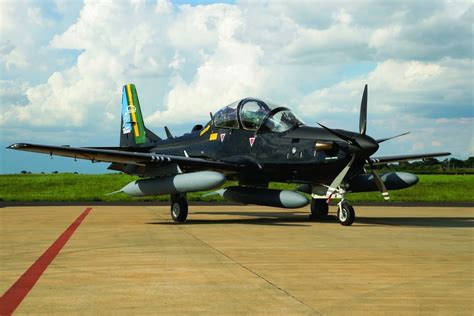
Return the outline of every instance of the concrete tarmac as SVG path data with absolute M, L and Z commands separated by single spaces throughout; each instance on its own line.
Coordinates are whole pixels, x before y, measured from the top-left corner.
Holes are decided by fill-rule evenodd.
M 289 210 L 250 206 L 191 206 L 187 224 L 178 225 L 171 222 L 168 206 L 95 206 L 16 309 L 15 314 L 59 314 L 65 313 L 88 314 L 265 314 L 278 315 L 301 314 L 445 314 L 472 315 L 474 311 L 474 209 L 467 207 L 395 207 L 361 206 L 356 208 L 358 217 L 352 227 L 342 227 L 333 217 L 323 222 L 308 221 L 308 209 Z M 0 292 L 5 293 L 86 208 L 82 206 L 43 206 L 39 207 L 8 207 L 0 209 Z

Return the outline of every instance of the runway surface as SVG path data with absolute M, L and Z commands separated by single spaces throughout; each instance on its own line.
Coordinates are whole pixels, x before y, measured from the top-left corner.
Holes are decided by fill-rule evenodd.
M 474 310 L 474 209 L 467 207 L 395 207 L 361 206 L 356 209 L 358 217 L 352 227 L 343 227 L 333 218 L 323 222 L 308 221 L 308 209 L 288 210 L 249 206 L 191 206 L 187 224 L 177 226 L 170 219 L 168 206 L 94 206 L 87 212 L 85 206 L 0 207 L 0 273 L 1 309 L 13 308 L 16 314 L 39 313 L 114 313 L 141 314 L 145 313 L 268 314 L 364 314 L 368 312 L 392 314 L 472 314 Z

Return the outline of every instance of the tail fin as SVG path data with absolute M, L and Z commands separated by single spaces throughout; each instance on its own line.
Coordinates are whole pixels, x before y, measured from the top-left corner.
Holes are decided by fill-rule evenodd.
M 145 127 L 139 101 L 137 92 L 134 84 L 128 84 L 123 87 L 122 94 L 122 111 L 121 126 L 120 147 L 148 147 L 153 146 L 161 139 L 156 135 Z

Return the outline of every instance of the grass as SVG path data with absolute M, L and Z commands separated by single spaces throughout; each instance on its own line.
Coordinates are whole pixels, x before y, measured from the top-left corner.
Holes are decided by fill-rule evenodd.
M 158 196 L 139 198 L 132 198 L 122 193 L 110 195 L 106 194 L 118 190 L 138 177 L 120 174 L 87 175 L 67 174 L 24 174 L 20 175 L 0 175 L 0 201 L 20 201 L 24 202 L 39 201 L 149 201 L 153 200 L 168 201 L 169 196 Z M 474 175 L 419 175 L 420 182 L 413 187 L 404 190 L 390 191 L 391 201 L 402 202 L 474 202 Z M 367 193 L 352 193 L 347 196 L 352 201 L 382 201 L 381 195 L 377 191 Z M 208 192 L 188 193 L 189 200 L 196 201 L 222 201 L 220 195 L 202 196 Z M 272 183 L 270 188 L 287 189 L 295 189 L 296 185 Z M 226 186 L 236 184 L 229 181 Z

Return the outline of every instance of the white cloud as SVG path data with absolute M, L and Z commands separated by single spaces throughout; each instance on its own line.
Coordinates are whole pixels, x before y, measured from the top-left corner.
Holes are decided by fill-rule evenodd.
M 12 48 L 7 54 L 2 54 L 0 57 L 0 62 L 4 63 L 6 69 L 8 70 L 14 67 L 20 68 L 21 69 L 25 69 L 28 65 L 29 67 L 29 63 L 26 56 L 24 55 L 22 51 L 16 48 Z
M 173 10 L 171 1 L 167 0 L 157 0 L 155 10 L 156 13 L 161 14 L 168 14 L 172 13 L 172 9 Z
M 213 5 L 193 7 L 188 5 L 179 7 L 176 17 L 170 24 L 167 31 L 168 35 L 167 40 L 176 48 L 186 50 L 191 50 L 195 53 L 201 49 L 215 49 L 219 40 L 232 37 L 236 29 L 241 26 L 242 21 L 241 12 L 237 7 L 224 4 L 217 4 Z
M 174 70 L 180 70 L 183 66 L 186 60 L 185 59 L 185 58 L 180 55 L 179 51 L 176 51 L 173 57 L 173 60 L 169 63 L 168 67 Z
M 82 128 L 105 129 L 119 121 L 120 85 L 129 82 L 137 82 L 141 99 L 147 99 L 147 124 L 154 125 L 198 122 L 207 119 L 209 112 L 237 99 L 248 96 L 264 97 L 280 103 L 293 105 L 310 123 L 321 120 L 355 126 L 363 85 L 369 82 L 369 119 L 375 132 L 396 131 L 405 127 L 418 130 L 425 137 L 433 137 L 432 129 L 441 128 L 447 136 L 458 126 L 452 120 L 466 120 L 472 124 L 472 4 L 448 1 L 418 2 L 342 1 L 324 2 L 309 1 L 287 2 L 265 2 L 243 1 L 236 4 L 178 5 L 166 0 L 159 0 L 153 3 L 139 0 L 110 2 L 85 0 L 79 16 L 74 15 L 68 5 L 58 1 L 53 10 L 68 17 L 63 25 L 60 18 L 53 21 L 45 8 L 33 2 L 0 2 L 0 66 L 9 87 L 17 85 L 15 97 L 8 97 L 7 89 L 1 89 L 2 103 L 1 129 L 18 127 L 34 129 L 45 126 L 61 130 L 65 123 Z M 421 142 L 416 133 L 406 138 L 413 143 L 424 143 L 425 149 L 453 144 L 446 139 Z M 351 68 L 360 69 L 352 73 L 344 71 Z M 364 69 L 366 63 L 374 64 L 372 68 Z M 460 145 L 456 150 L 467 150 Z
M 196 120 L 206 119 L 210 111 L 216 111 L 216 106 L 222 106 L 245 96 L 259 93 L 265 79 L 265 70 L 258 65 L 263 52 L 256 46 L 241 43 L 231 39 L 220 41 L 214 55 L 205 57 L 205 61 L 197 70 L 197 74 L 191 83 L 186 83 L 179 75 L 175 79 L 174 88 L 169 91 L 167 102 L 167 110 L 159 111 L 147 118 L 150 123 L 164 124 L 171 121 L 177 123 L 185 122 L 191 119 Z
M 364 84 L 369 83 L 369 104 L 373 105 L 370 109 L 372 113 L 380 113 L 392 111 L 398 112 L 402 111 L 415 112 L 425 110 L 426 115 L 432 115 L 436 107 L 449 106 L 451 111 L 456 111 L 458 107 L 468 107 L 472 97 L 470 87 L 472 83 L 470 75 L 472 64 L 471 60 L 459 60 L 455 61 L 446 59 L 435 63 L 412 61 L 402 61 L 388 60 L 377 65 L 376 69 L 364 76 L 340 82 L 330 87 L 315 91 L 301 99 L 300 109 L 304 114 L 334 112 L 358 111 L 358 104 L 354 102 L 356 95 L 361 95 Z M 425 107 L 430 105 L 432 112 Z M 440 111 L 447 111 L 447 109 L 440 109 Z
M 0 95 L 2 104 L 10 106 L 23 105 L 27 104 L 28 100 L 26 94 L 28 88 L 28 84 L 20 82 L 17 82 L 9 80 L 0 80 Z
M 263 52 L 258 46 L 240 42 L 234 38 L 234 32 L 240 25 L 240 21 L 234 12 L 234 15 L 225 15 L 215 19 L 214 22 L 216 35 L 211 36 L 217 38 L 216 48 L 212 55 L 203 54 L 203 62 L 198 68 L 196 74 L 191 82 L 187 83 L 183 78 L 178 75 L 174 78 L 174 84 L 167 97 L 166 110 L 158 111 L 147 118 L 148 122 L 163 124 L 170 121 L 178 123 L 187 121 L 191 118 L 196 119 L 207 119 L 210 111 L 215 111 L 217 106 L 226 104 L 248 95 L 258 94 L 265 85 L 265 70 L 261 67 L 260 62 Z
M 333 13 L 333 19 L 337 22 L 343 24 L 349 24 L 351 23 L 353 19 L 351 15 L 352 14 L 347 13 L 345 9 L 343 8 L 341 8 L 337 13 Z

